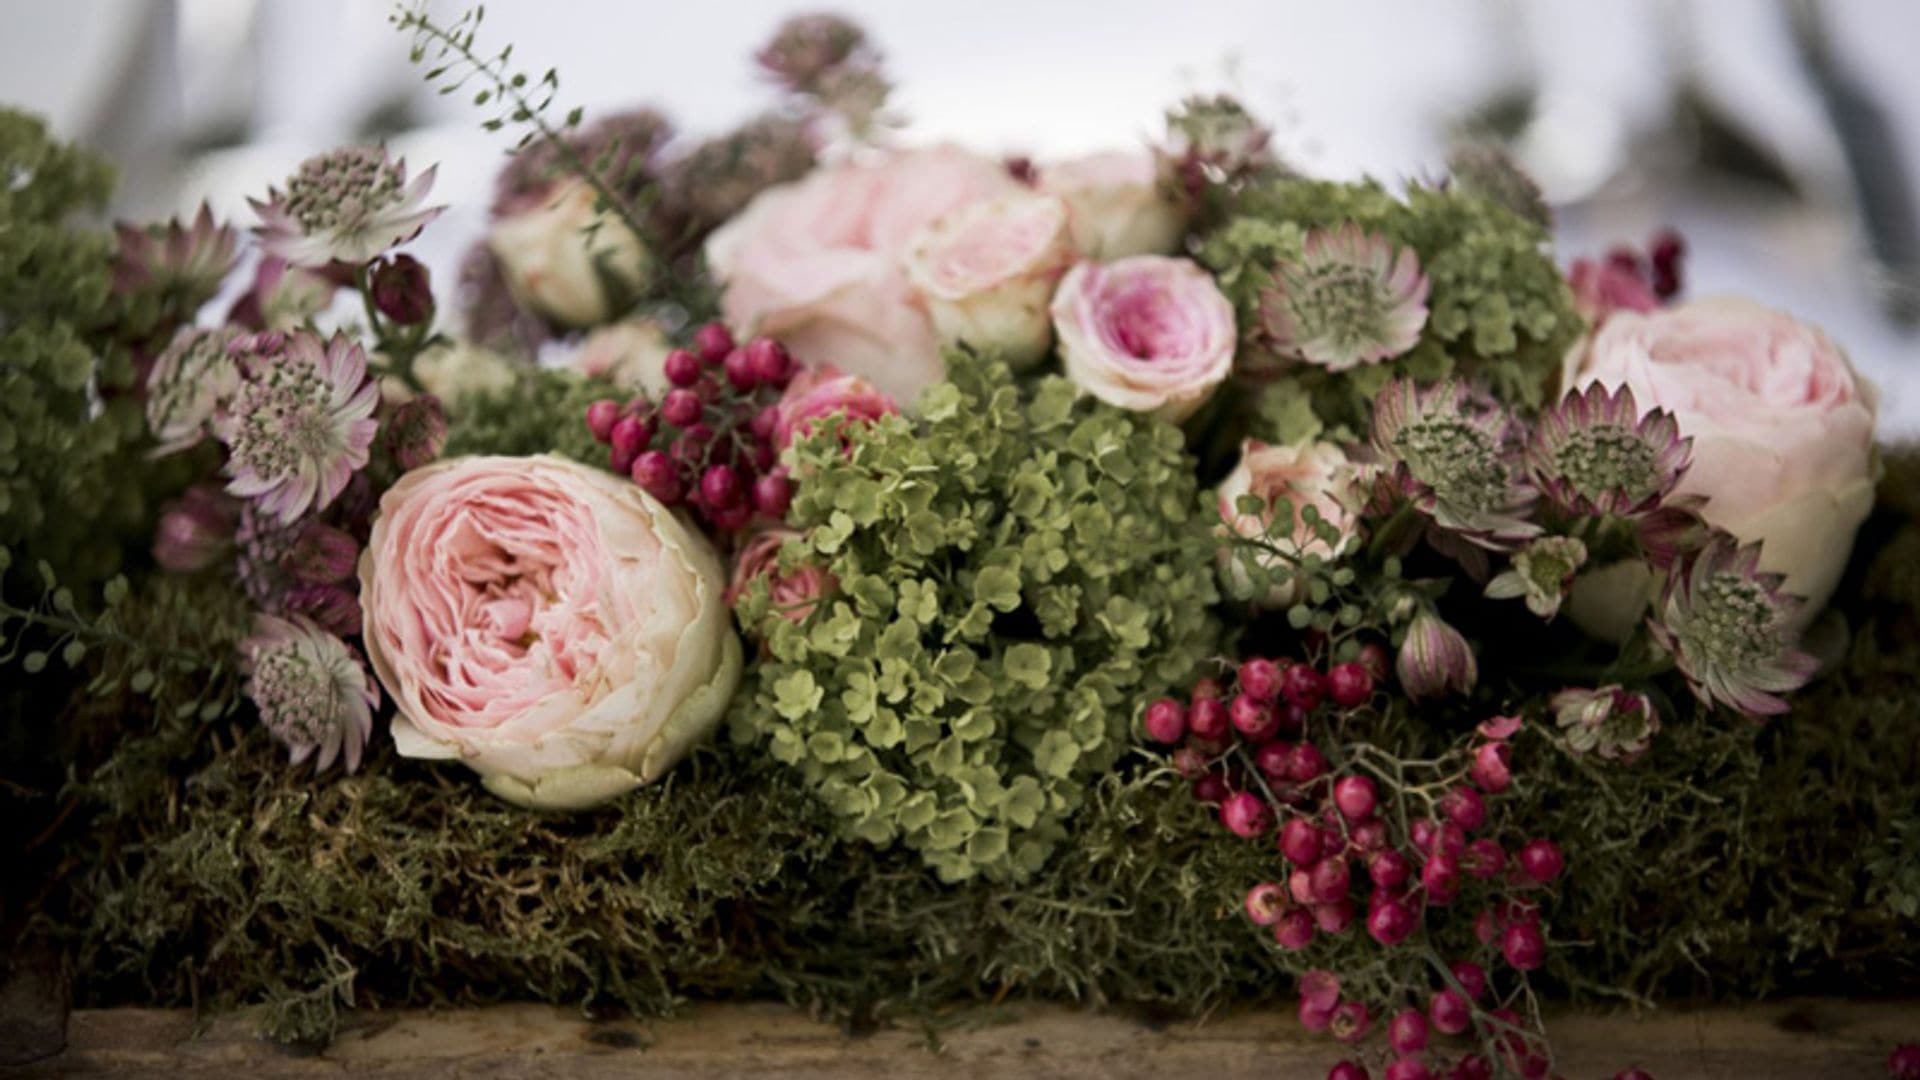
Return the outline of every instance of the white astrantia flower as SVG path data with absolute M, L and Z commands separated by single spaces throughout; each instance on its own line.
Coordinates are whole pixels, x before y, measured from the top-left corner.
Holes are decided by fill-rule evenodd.
M 298 267 L 321 267 L 333 262 L 361 265 L 416 235 L 445 209 L 424 205 L 436 171 L 431 166 L 409 184 L 404 161 L 390 157 L 383 147 L 344 147 L 307 159 L 287 181 L 284 191 L 270 188 L 267 201 L 249 200 L 263 224 L 255 231 L 265 252 Z
M 254 634 L 239 647 L 249 675 L 246 691 L 269 731 L 290 750 L 290 759 L 295 765 L 316 756 L 316 768 L 323 771 L 340 759 L 349 773 L 358 769 L 371 731 L 372 713 L 379 700 L 378 691 L 363 664 L 342 640 L 301 616 L 290 620 L 256 614 Z

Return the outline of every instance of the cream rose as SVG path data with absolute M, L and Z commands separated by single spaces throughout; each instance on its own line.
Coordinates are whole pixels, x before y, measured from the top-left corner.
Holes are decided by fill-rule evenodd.
M 1060 277 L 1074 260 L 1066 204 L 1056 197 L 1020 191 L 965 206 L 946 215 L 917 233 L 905 261 L 908 277 L 927 308 L 941 345 L 962 344 L 993 352 L 1019 368 L 1044 358 L 1052 337 L 1047 304 Z
M 1664 408 L 1674 413 L 1683 435 L 1693 438 L 1692 464 L 1677 491 L 1706 497 L 1704 518 L 1744 541 L 1762 543 L 1761 569 L 1786 575 L 1785 590 L 1806 598 L 1806 619 L 1828 602 L 1848 559 L 1856 531 L 1872 508 L 1878 465 L 1874 442 L 1878 395 L 1823 331 L 1746 299 L 1708 299 L 1647 313 L 1616 309 L 1608 315 L 1583 353 L 1570 359 L 1567 386 L 1572 390 L 1593 382 L 1630 388 L 1641 409 Z
M 1037 189 L 1061 197 L 1069 207 L 1073 242 L 1079 253 L 1090 258 L 1113 259 L 1142 254 L 1163 254 L 1175 251 L 1186 225 L 1186 210 L 1163 182 L 1158 162 L 1148 151 L 1109 151 L 1047 165 L 1038 170 Z
M 938 147 L 820 169 L 799 181 L 764 190 L 740 215 L 712 235 L 705 246 L 708 263 L 723 287 L 722 308 L 726 320 L 742 335 L 763 334 L 778 337 L 802 362 L 831 364 L 869 380 L 899 400 L 909 401 L 944 373 L 931 318 L 908 282 L 903 263 L 910 241 L 924 227 L 958 208 L 1017 187 L 1000 164 L 952 147 Z
M 643 242 L 616 214 L 596 206 L 597 197 L 591 186 L 576 178 L 557 182 L 550 195 L 496 221 L 486 238 L 517 301 L 560 324 L 576 327 L 594 326 L 611 318 L 623 294 L 642 287 L 652 272 L 651 258 Z
M 1234 309 L 1203 268 L 1186 259 L 1157 256 L 1136 256 L 1105 264 L 1082 262 L 1070 270 L 1055 294 L 1051 311 L 1067 376 L 1095 397 L 1126 410 L 1149 412 L 1177 424 L 1198 409 L 1230 372 L 1236 339 Z
M 604 801 L 658 778 L 718 723 L 741 672 L 741 650 L 725 600 L 726 574 L 707 540 L 626 479 L 554 456 L 454 458 L 409 472 L 384 494 L 359 571 L 368 657 L 399 711 L 392 724 L 397 751 L 407 757 L 463 760 L 495 795 L 526 807 L 576 810 Z
M 649 319 L 629 319 L 594 330 L 566 362 L 570 369 L 584 376 L 607 378 L 622 388 L 642 390 L 657 401 L 674 388 L 664 373 L 665 358 L 674 346 L 661 326 Z
M 413 373 L 424 390 L 446 402 L 453 403 L 468 395 L 503 392 L 514 386 L 519 371 L 513 363 L 494 351 L 468 342 L 453 342 L 429 348 L 414 359 Z
M 1348 551 L 1357 537 L 1356 509 L 1359 499 L 1359 469 L 1338 445 L 1321 441 L 1280 447 L 1249 439 L 1243 444 L 1239 462 L 1216 490 L 1222 532 L 1270 542 L 1279 552 L 1261 551 L 1256 559 L 1260 567 L 1282 571 L 1290 566 L 1289 558 L 1311 553 L 1330 560 Z M 1274 583 L 1267 594 L 1256 601 L 1262 606 L 1281 609 L 1299 601 L 1304 584 L 1294 577 Z M 1223 547 L 1220 554 L 1223 571 L 1245 592 L 1249 576 L 1245 565 L 1232 547 Z M 1302 511 L 1311 505 L 1320 519 L 1336 528 L 1339 539 L 1331 545 L 1301 518 Z M 1292 522 L 1268 538 L 1275 503 L 1284 498 L 1292 510 Z M 1258 514 L 1241 513 L 1237 503 L 1244 495 L 1258 496 L 1267 506 Z

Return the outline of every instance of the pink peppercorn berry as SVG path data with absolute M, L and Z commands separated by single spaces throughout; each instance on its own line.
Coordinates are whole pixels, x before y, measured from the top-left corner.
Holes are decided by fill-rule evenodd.
M 1314 918 L 1308 909 L 1295 907 L 1284 912 L 1272 928 L 1275 940 L 1284 949 L 1295 951 L 1305 948 L 1312 941 L 1316 930 Z
M 1262 658 L 1253 658 L 1242 662 L 1238 669 L 1238 684 L 1241 692 L 1258 702 L 1271 703 L 1280 695 L 1282 670 L 1273 660 Z
M 1191 732 L 1196 738 L 1207 740 L 1225 739 L 1230 730 L 1228 708 L 1216 698 L 1202 698 L 1193 701 L 1188 714 L 1188 725 Z
M 1516 922 L 1506 927 L 1499 938 L 1502 953 L 1509 965 L 1520 971 L 1534 971 L 1544 963 L 1546 950 L 1545 937 L 1538 924 L 1533 922 Z
M 1326 1080 L 1372 1080 L 1368 1071 L 1364 1066 L 1350 1060 L 1342 1060 L 1334 1065 L 1327 1074 Z
M 1309 712 L 1319 705 L 1326 690 L 1326 681 L 1320 673 L 1306 664 L 1292 664 L 1281 673 L 1280 693 L 1289 702 Z
M 1350 821 L 1356 822 L 1363 821 L 1373 816 L 1377 806 L 1377 792 L 1373 779 L 1363 776 L 1347 776 L 1336 782 L 1333 789 L 1334 802 L 1340 813 Z
M 675 349 L 668 353 L 663 363 L 663 372 L 670 385 L 677 388 L 689 388 L 699 381 L 702 369 L 701 359 L 687 349 Z
M 1920 1080 L 1920 1043 L 1910 1043 L 1896 1046 L 1887 1059 L 1887 1071 L 1892 1080 Z
M 1444 989 L 1434 993 L 1430 999 L 1427 1014 L 1432 1028 L 1444 1034 L 1455 1035 L 1465 1032 L 1472 1025 L 1472 1008 L 1466 997 L 1451 989 Z
M 1388 897 L 1373 904 L 1366 922 L 1368 933 L 1380 944 L 1390 947 L 1403 943 L 1413 932 L 1416 920 L 1412 911 L 1405 902 Z
M 1363 662 L 1349 661 L 1334 666 L 1327 672 L 1326 685 L 1328 695 L 1337 707 L 1351 709 L 1363 704 L 1371 698 L 1374 687 L 1374 678 Z
M 1222 824 L 1237 836 L 1244 838 L 1252 838 L 1262 835 L 1272 827 L 1272 811 L 1262 798 L 1249 792 L 1239 792 L 1228 796 L 1221 804 L 1219 813 Z
M 1548 840 L 1536 839 L 1523 846 L 1517 854 L 1516 862 L 1521 872 L 1531 881 L 1541 884 L 1549 883 L 1564 870 L 1564 858 L 1557 846 Z
M 735 346 L 734 339 L 726 327 L 722 324 L 716 322 L 703 325 L 695 333 L 693 337 L 694 347 L 704 361 L 710 364 L 718 364 L 723 362 L 725 357 Z
M 1416 1057 L 1401 1057 L 1388 1064 L 1384 1074 L 1385 1080 L 1431 1080 L 1432 1075 L 1425 1062 Z
M 1186 736 L 1186 709 L 1181 703 L 1171 698 L 1162 698 L 1149 705 L 1143 719 L 1143 726 L 1148 738 L 1155 742 L 1165 745 L 1177 744 Z
M 1418 1009 L 1408 1008 L 1395 1015 L 1388 1025 L 1388 1041 L 1394 1052 L 1404 1055 L 1416 1054 L 1426 1050 L 1429 1039 L 1429 1031 L 1426 1016 Z
M 585 420 L 590 432 L 597 441 L 605 443 L 610 440 L 612 430 L 619 418 L 620 408 L 618 403 L 610 399 L 600 399 L 589 404 L 585 414 Z

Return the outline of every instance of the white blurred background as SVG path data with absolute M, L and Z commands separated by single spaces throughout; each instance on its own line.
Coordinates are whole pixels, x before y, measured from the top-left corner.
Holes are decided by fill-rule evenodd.
M 1920 3 L 1906 0 L 1393 0 L 846 0 L 829 6 L 862 22 L 886 55 L 910 141 L 959 139 L 984 150 L 1050 155 L 1136 142 L 1158 132 L 1163 110 L 1185 92 L 1231 90 L 1277 126 L 1281 153 L 1304 170 L 1330 175 L 1433 176 L 1461 127 L 1475 122 L 1502 131 L 1557 205 L 1563 260 L 1677 225 L 1689 239 L 1689 293 L 1743 292 L 1825 325 L 1883 388 L 1888 434 L 1920 436 L 1920 63 Z M 421 81 L 380 0 L 0 0 L 0 99 L 46 114 L 58 132 L 110 154 L 124 169 L 117 214 L 138 219 L 188 210 L 205 196 L 223 216 L 248 223 L 244 198 L 282 179 L 304 156 L 342 142 L 382 136 L 417 167 L 442 162 L 436 197 L 456 207 L 421 239 L 418 251 L 440 277 L 479 232 L 492 176 L 512 138 L 484 133 L 465 96 L 439 97 Z M 720 131 L 772 103 L 749 58 L 783 16 L 816 7 L 787 0 L 499 0 L 489 5 L 481 45 L 514 43 L 516 63 L 561 71 L 561 105 L 601 109 L 652 103 L 692 134 Z M 463 5 L 434 3 L 433 11 L 450 19 Z

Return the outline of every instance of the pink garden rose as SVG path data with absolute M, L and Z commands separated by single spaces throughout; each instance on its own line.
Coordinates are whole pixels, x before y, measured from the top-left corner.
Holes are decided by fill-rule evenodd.
M 1218 510 L 1224 531 L 1250 538 L 1266 538 L 1276 501 L 1286 499 L 1292 511 L 1291 527 L 1284 527 L 1267 541 L 1287 555 L 1315 554 L 1329 560 L 1347 551 L 1357 536 L 1356 508 L 1360 500 L 1360 470 L 1336 443 L 1314 442 L 1292 446 L 1274 446 L 1250 439 L 1243 443 L 1240 461 L 1217 489 Z M 1302 582 L 1291 578 L 1275 582 L 1266 596 L 1255 599 L 1260 606 L 1282 609 L 1300 600 Z M 1301 512 L 1308 506 L 1338 531 L 1340 539 L 1331 546 L 1301 519 Z M 1222 548 L 1221 557 L 1227 574 L 1245 589 L 1247 572 L 1231 548 Z M 1262 552 L 1256 560 L 1264 569 L 1283 570 L 1290 564 L 1282 554 Z M 1249 493 L 1264 500 L 1267 508 L 1256 514 L 1241 513 L 1237 501 Z
M 1055 285 L 1074 260 L 1066 206 L 1058 197 L 1018 191 L 961 207 L 918 232 L 906 258 L 907 273 L 932 320 L 941 344 L 963 344 L 992 352 L 1019 368 L 1043 359 L 1053 336 L 1047 310 Z
M 774 445 L 782 450 L 809 431 L 813 421 L 837 414 L 854 422 L 871 421 L 900 412 L 895 400 L 863 378 L 842 372 L 830 364 L 807 369 L 790 383 L 775 406 Z
M 1143 254 L 1165 254 L 1176 250 L 1186 225 L 1186 210 L 1163 179 L 1159 162 L 1150 151 L 1107 151 L 1043 166 L 1036 177 L 1038 190 L 1061 197 L 1069 207 L 1073 244 L 1085 257 L 1109 260 Z
M 366 645 L 375 672 L 398 706 L 392 734 L 403 757 L 464 760 L 497 796 L 534 808 L 576 809 L 604 801 L 658 777 L 716 725 L 741 674 L 741 650 L 723 596 L 726 580 L 719 558 L 702 536 L 628 479 L 554 456 L 456 458 L 409 472 L 384 494 L 360 568 Z
M 1188 259 L 1146 255 L 1104 264 L 1083 262 L 1073 268 L 1059 286 L 1050 308 L 1067 376 L 1095 397 L 1123 409 L 1152 413 L 1177 424 L 1198 409 L 1230 372 L 1236 340 L 1234 309 L 1206 271 Z
M 1786 591 L 1805 597 L 1808 618 L 1828 601 L 1846 563 L 1856 530 L 1872 508 L 1878 466 L 1874 443 L 1877 395 L 1823 331 L 1745 299 L 1708 299 L 1645 313 L 1619 309 L 1607 316 L 1583 353 L 1570 358 L 1567 385 L 1572 390 L 1597 381 L 1608 387 L 1628 386 L 1642 410 L 1662 408 L 1674 413 L 1682 434 L 1693 438 L 1692 464 L 1677 491 L 1707 497 L 1704 518 L 1746 542 L 1762 542 L 1761 569 L 1786 575 Z
M 737 217 L 708 238 L 707 261 L 724 288 L 721 310 L 739 334 L 777 337 L 803 362 L 832 364 L 867 379 L 898 399 L 909 400 L 943 375 L 938 338 L 902 267 L 910 243 L 920 230 L 955 209 L 1017 187 L 1000 163 L 946 146 L 820 169 L 799 181 L 766 189 Z
M 820 599 L 834 591 L 837 586 L 834 576 L 822 566 L 807 564 L 787 573 L 780 573 L 779 556 L 785 543 L 802 535 L 796 530 L 784 527 L 773 527 L 754 533 L 735 556 L 730 584 L 726 596 L 727 603 L 734 607 L 754 581 L 764 577 L 768 582 L 771 603 L 769 613 L 798 624 L 812 614 Z

